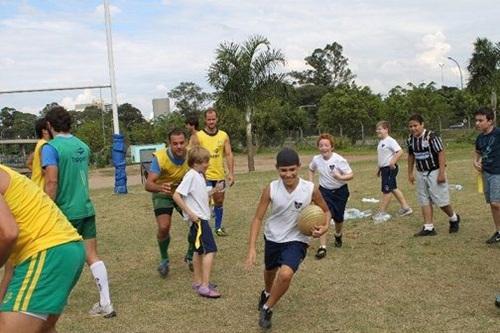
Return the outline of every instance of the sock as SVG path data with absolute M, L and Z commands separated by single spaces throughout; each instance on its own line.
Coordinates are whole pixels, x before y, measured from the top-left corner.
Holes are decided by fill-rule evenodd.
M 264 290 L 264 293 L 266 297 L 269 297 L 270 295 L 270 293 Z
M 168 237 L 163 240 L 158 240 L 158 243 L 162 260 L 167 260 L 169 259 L 168 254 L 168 249 L 170 241 L 170 236 L 166 236 Z
M 189 232 L 187 237 L 188 243 L 188 248 L 185 257 L 185 259 L 192 261 L 193 260 L 193 256 L 195 248 L 194 244 L 191 239 Z
M 103 261 L 98 261 L 89 266 L 99 291 L 100 297 L 100 305 L 103 306 L 107 305 L 111 303 L 109 290 L 108 277 L 107 271 Z
M 458 219 L 457 214 L 454 212 L 453 214 L 449 219 L 450 222 L 456 222 Z
M 431 224 L 424 224 L 424 229 L 427 230 L 433 230 L 434 228 L 433 223 L 429 223 Z
M 267 304 L 264 304 L 262 308 L 264 309 L 262 310 L 269 311 L 270 309 Z
M 342 237 L 342 233 L 337 234 L 335 231 L 335 237 Z
M 222 226 L 223 208 L 223 206 L 214 206 L 215 222 L 215 228 L 216 230 L 221 228 Z
M 326 245 L 320 245 L 320 248 L 326 249 Z

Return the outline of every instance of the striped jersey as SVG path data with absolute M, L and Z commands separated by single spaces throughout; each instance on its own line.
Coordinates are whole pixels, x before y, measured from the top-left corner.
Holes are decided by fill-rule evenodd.
M 420 137 L 416 137 L 411 134 L 407 140 L 408 154 L 410 155 L 414 155 L 416 163 L 416 169 L 421 172 L 430 171 L 435 170 L 439 168 L 439 161 L 438 154 L 445 149 L 441 138 L 430 130 L 425 129 Z

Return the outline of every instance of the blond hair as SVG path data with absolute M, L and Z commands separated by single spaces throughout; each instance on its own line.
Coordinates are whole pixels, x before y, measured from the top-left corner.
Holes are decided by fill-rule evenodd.
M 188 153 L 188 166 L 193 168 L 194 164 L 200 164 L 204 162 L 208 162 L 210 158 L 210 152 L 206 149 L 202 147 L 198 146 L 194 146 L 196 147 L 191 148 Z

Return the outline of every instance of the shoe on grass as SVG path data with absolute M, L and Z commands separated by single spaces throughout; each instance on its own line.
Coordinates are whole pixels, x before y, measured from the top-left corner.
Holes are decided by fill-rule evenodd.
M 399 216 L 403 217 L 404 216 L 408 216 L 412 214 L 413 212 L 412 208 L 410 207 L 406 208 L 400 208 L 398 212 Z
M 488 244 L 492 244 L 500 242 L 500 232 L 496 231 L 498 232 L 496 232 L 485 242 Z
M 343 244 L 342 239 L 342 234 L 338 236 L 336 235 L 334 235 L 335 240 L 334 245 L 337 249 L 338 248 L 342 247 Z
M 208 298 L 217 298 L 221 297 L 221 294 L 215 289 L 213 289 L 209 287 L 204 287 L 200 286 L 199 288 L 198 286 L 197 292 L 200 296 Z
M 425 229 L 425 227 L 423 227 L 420 231 L 414 234 L 415 237 L 428 236 L 433 236 L 437 235 L 437 233 L 434 228 L 430 230 Z
M 116 312 L 115 312 L 111 303 L 103 306 L 101 306 L 99 302 L 93 305 L 93 306 L 89 311 L 89 315 L 94 316 L 101 316 L 105 318 L 111 318 L 116 316 Z
M 272 324 L 272 322 L 271 321 L 273 312 L 269 309 L 263 309 L 263 307 L 260 311 L 259 318 L 259 326 L 264 329 L 268 329 L 271 328 Z
M 217 236 L 222 237 L 228 236 L 228 235 L 224 228 L 220 228 L 215 231 L 215 232 Z
M 449 227 L 449 233 L 457 233 L 459 231 L 460 217 L 457 213 L 457 221 L 449 221 L 450 226 Z
M 325 257 L 327 253 L 327 249 L 324 247 L 320 247 L 317 251 L 315 255 L 315 258 L 319 260 Z
M 157 269 L 159 273 L 161 278 L 166 278 L 169 272 L 169 263 L 168 259 L 163 259 Z

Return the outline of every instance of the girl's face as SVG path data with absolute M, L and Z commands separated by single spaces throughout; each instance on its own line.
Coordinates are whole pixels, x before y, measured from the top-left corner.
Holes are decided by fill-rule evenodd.
M 318 149 L 323 156 L 329 156 L 333 150 L 330 140 L 326 139 L 321 139 L 318 143 Z

